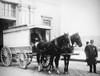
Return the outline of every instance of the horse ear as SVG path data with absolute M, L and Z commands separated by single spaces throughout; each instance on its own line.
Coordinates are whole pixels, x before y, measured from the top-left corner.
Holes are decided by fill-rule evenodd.
M 66 34 L 69 36 L 69 33 Z
M 64 31 L 64 36 L 66 34 Z
M 75 33 L 78 34 L 79 34 L 79 32 Z

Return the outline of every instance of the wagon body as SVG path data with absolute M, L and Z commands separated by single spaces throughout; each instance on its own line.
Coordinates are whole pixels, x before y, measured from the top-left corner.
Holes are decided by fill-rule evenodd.
M 4 43 L 3 41 L 4 45 L 5 45 L 9 47 L 15 47 L 28 46 L 30 45 L 30 33 L 29 32 L 31 31 L 27 30 L 19 30 L 21 31 L 17 31 L 8 33 L 4 33 L 3 38 L 4 36 Z
M 16 28 L 8 30 L 5 30 L 3 36 L 3 40 L 4 46 L 6 46 L 10 48 L 12 52 L 12 54 L 16 54 L 17 53 L 21 51 L 19 50 L 24 50 L 24 52 L 31 52 L 31 48 L 29 48 L 30 46 L 30 29 L 25 29 L 25 27 L 23 27 L 16 29 Z
M 24 26 L 11 27 L 10 29 L 6 30 L 3 31 L 3 42 L 4 46 L 1 51 L 1 59 L 3 63 L 5 66 L 9 66 L 11 63 L 13 58 L 14 59 L 16 59 L 14 60 L 18 59 L 20 53 L 21 54 L 27 57 L 26 53 L 27 54 L 30 54 L 30 52 L 32 56 L 33 54 L 36 55 L 36 51 L 34 49 L 32 52 L 31 39 L 31 30 L 35 30 L 36 29 L 38 33 L 41 33 L 41 36 L 44 32 L 44 35 L 42 37 L 45 39 L 46 39 L 46 33 L 47 35 L 46 30 L 50 30 L 51 28 L 52 27 L 45 26 L 39 25 L 41 26 L 30 26 L 22 25 Z M 42 34 L 41 31 L 43 31 L 43 32 Z M 7 55 L 5 54 L 8 53 Z M 22 53 L 23 52 L 25 53 Z
M 3 42 L 4 46 L 6 46 L 14 50 L 13 51 L 12 53 L 16 52 L 14 53 L 18 52 L 18 49 L 22 49 L 20 50 L 24 49 L 24 52 L 31 52 L 32 51 L 31 47 L 30 43 L 31 45 L 31 29 L 33 29 L 33 30 L 38 28 L 39 29 L 46 30 L 50 30 L 51 28 L 47 26 L 41 26 L 43 25 L 39 26 L 25 26 L 17 27 L 16 29 L 16 27 L 6 30 L 3 31 Z

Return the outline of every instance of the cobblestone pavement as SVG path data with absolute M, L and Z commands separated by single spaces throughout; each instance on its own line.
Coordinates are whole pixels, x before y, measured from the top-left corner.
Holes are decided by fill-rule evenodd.
M 48 75 L 47 71 L 46 70 L 39 72 L 37 70 L 37 63 L 34 63 L 34 62 L 30 64 L 27 69 L 21 69 L 17 63 L 12 63 L 12 65 L 8 67 L 4 67 L 0 62 L 0 76 L 59 76 L 54 70 L 51 75 Z M 63 76 L 100 76 L 100 63 L 97 64 L 97 74 L 92 73 L 88 73 L 88 69 L 89 69 L 85 62 L 80 62 L 70 61 L 69 68 L 69 73 L 67 74 L 63 74 L 63 69 L 64 65 L 63 61 L 60 61 L 59 65 L 60 63 L 59 67 L 60 71 L 60 75 Z

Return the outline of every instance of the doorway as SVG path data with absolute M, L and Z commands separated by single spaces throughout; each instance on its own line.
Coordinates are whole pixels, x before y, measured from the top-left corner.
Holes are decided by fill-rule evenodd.
M 0 19 L 0 51 L 3 46 L 3 35 L 4 25 L 6 25 L 4 22 L 4 20 Z
M 16 23 L 16 21 L 7 19 L 0 19 L 0 51 L 3 46 L 3 30 L 9 29 L 9 27 L 14 26 Z

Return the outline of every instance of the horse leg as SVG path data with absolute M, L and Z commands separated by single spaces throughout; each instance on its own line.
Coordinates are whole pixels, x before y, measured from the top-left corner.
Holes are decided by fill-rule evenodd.
M 59 64 L 60 55 L 56 55 L 55 62 L 57 74 L 60 74 L 60 72 L 58 68 Z
M 40 59 L 41 55 L 40 53 L 37 53 L 37 59 L 38 67 L 38 71 L 41 71 L 42 64 L 41 63 L 41 57 Z
M 44 58 L 45 54 L 43 53 L 41 53 L 40 60 L 40 70 L 43 70 L 43 65 L 42 65 Z
M 67 64 L 67 71 L 68 69 L 70 57 L 70 55 L 68 55 Z
M 68 73 L 68 69 L 69 63 L 70 55 L 65 55 L 64 58 L 64 62 L 65 66 L 64 69 L 64 73 Z M 67 56 L 67 60 L 66 58 Z
M 67 61 L 66 57 L 68 56 L 64 55 L 64 73 L 67 73 L 68 69 L 67 68 Z
M 54 55 L 51 55 L 50 58 L 49 68 L 48 73 L 51 74 L 51 71 L 53 63 Z

